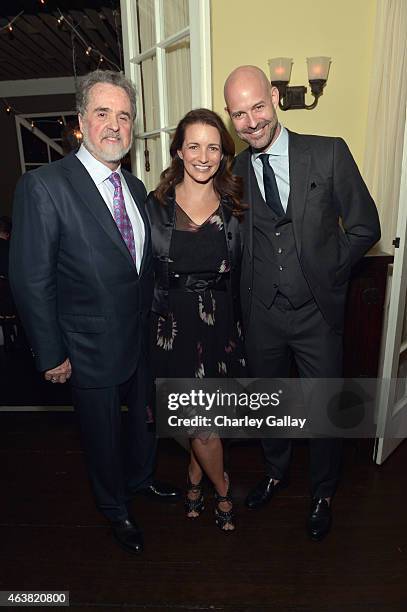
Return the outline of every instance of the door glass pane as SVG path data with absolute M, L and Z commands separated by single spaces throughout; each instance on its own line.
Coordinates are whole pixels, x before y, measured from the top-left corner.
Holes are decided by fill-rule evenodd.
M 188 0 L 164 0 L 163 4 L 164 18 L 164 37 L 167 38 L 172 35 L 183 29 L 189 25 L 189 4 Z
M 71 121 L 78 122 L 76 114 L 62 116 L 62 115 L 55 114 L 48 116 L 39 116 L 25 117 L 28 122 L 34 121 L 36 127 L 38 127 L 45 135 L 54 140 L 61 138 L 61 131 L 65 125 Z
M 191 109 L 192 100 L 191 91 L 191 75 L 190 44 L 189 39 L 185 39 L 168 48 L 166 52 L 167 86 L 168 122 L 169 126 L 176 125 L 181 118 Z
M 132 0 L 137 1 L 137 5 L 139 10 L 139 14 L 140 26 L 139 31 L 140 31 L 141 53 L 152 47 L 155 43 L 155 27 L 154 4 L 154 0 Z M 135 50 L 138 54 L 139 49 Z M 135 11 L 135 15 L 137 16 L 137 11 Z M 137 27 L 135 22 L 134 27 Z
M 48 163 L 48 151 L 46 143 L 41 140 L 30 130 L 22 126 L 21 131 L 24 155 L 25 162 L 32 163 Z
M 138 112 L 141 119 L 140 123 L 142 131 L 150 131 L 159 128 L 159 106 L 157 76 L 156 58 L 155 56 L 142 62 L 141 67 L 143 77 L 144 99 L 144 108 L 138 108 Z
M 157 136 L 149 139 L 140 139 L 137 150 L 143 165 L 145 174 L 144 175 L 144 180 L 147 192 L 154 190 L 157 187 L 162 168 L 160 138 L 161 137 Z M 146 158 L 145 149 L 147 149 L 150 168 L 148 172 L 145 167 Z
M 402 336 L 402 343 L 407 342 L 407 301 L 406 304 L 404 315 L 404 320 Z
M 395 399 L 395 403 L 401 400 L 407 396 L 407 350 L 400 356 L 400 359 L 397 377 L 397 383 Z
M 50 151 L 51 161 L 55 161 L 60 159 L 62 158 L 61 154 L 60 154 L 55 150 L 51 147 L 50 146 Z
M 54 117 L 33 117 L 32 119 L 37 127 L 47 136 L 52 139 L 60 138 L 61 132 L 62 127 L 58 120 L 62 121 L 61 117 L 52 116 Z M 32 121 L 29 117 L 28 121 Z

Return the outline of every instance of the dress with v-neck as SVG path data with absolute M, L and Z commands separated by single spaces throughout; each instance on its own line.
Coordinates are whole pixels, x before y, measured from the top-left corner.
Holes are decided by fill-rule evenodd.
M 179 205 L 175 203 L 176 209 L 176 220 L 169 251 L 169 272 L 171 278 L 184 278 L 188 275 L 193 275 L 194 279 L 198 279 L 199 291 L 187 291 L 184 286 L 170 283 L 169 298 L 169 311 L 166 317 L 153 313 L 152 337 L 152 356 L 154 375 L 162 378 L 173 377 L 192 378 L 233 376 L 245 376 L 245 364 L 240 321 L 235 321 L 230 296 L 222 279 L 228 277 L 230 272 L 229 259 L 223 222 L 219 208 L 212 213 L 204 223 L 197 225 Z M 214 279 L 220 280 L 219 285 L 213 283 Z

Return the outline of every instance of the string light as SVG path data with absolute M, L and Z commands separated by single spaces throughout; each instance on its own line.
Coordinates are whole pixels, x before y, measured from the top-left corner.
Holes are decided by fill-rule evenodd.
M 35 120 L 35 125 L 33 119 L 29 120 L 31 127 L 36 127 L 37 124 L 47 123 L 58 124 L 61 126 L 65 126 L 65 119 L 63 115 L 58 118 L 53 119 L 45 118 L 40 118 L 40 117 Z M 5 112 L 10 115 L 12 113 L 15 115 L 24 115 L 23 111 L 17 109 L 10 104 L 6 98 L 1 98 L 4 104 Z M 75 115 L 75 111 L 72 111 L 72 115 Z
M 121 68 L 100 51 L 89 45 L 77 28 L 67 17 L 66 18 L 58 7 L 57 9 L 59 15 L 56 19 L 58 28 L 62 26 L 63 22 L 67 25 L 84 46 L 86 55 L 90 56 L 93 54 L 99 55 L 99 67 L 102 62 L 106 62 L 120 72 Z M 13 24 L 24 14 L 24 10 L 19 13 L 5 25 L 0 28 L 0 33 L 7 31 L 11 39 L 14 35 L 13 30 Z M 45 7 L 46 3 L 46 0 L 39 0 L 40 4 Z
M 19 111 L 10 104 L 6 98 L 3 98 L 2 100 L 5 106 L 5 112 L 10 115 L 11 113 L 16 114 L 21 114 L 21 112 Z
M 57 23 L 60 25 L 63 21 L 71 30 L 71 36 L 75 36 L 82 44 L 85 49 L 85 54 L 90 57 L 93 53 L 94 54 L 99 56 L 99 60 L 98 67 L 102 62 L 106 62 L 120 72 L 121 68 L 116 63 L 111 60 L 97 48 L 93 48 L 88 42 L 82 35 L 75 24 L 67 17 L 63 14 L 58 7 L 59 16 L 57 19 Z
M 0 28 L 0 33 L 6 30 L 11 34 L 12 34 L 13 30 L 13 25 L 16 21 L 24 12 L 25 11 L 22 11 L 12 19 L 5 25 L 1 27 Z
M 61 10 L 57 8 L 59 15 L 56 19 L 57 23 L 57 27 L 61 27 L 64 22 L 72 31 L 72 36 L 75 35 L 78 40 L 82 43 L 85 49 L 85 54 L 90 57 L 93 54 L 99 56 L 98 67 L 104 62 L 105 62 L 115 69 L 121 71 L 120 66 L 110 59 L 98 49 L 89 45 L 75 25 L 66 17 L 62 14 Z M 12 39 L 14 35 L 13 30 L 13 24 L 24 14 L 24 10 L 19 13 L 5 25 L 0 28 L 0 33 L 7 32 Z M 42 6 L 46 6 L 46 0 L 39 0 L 39 2 Z M 115 27 L 116 25 L 116 15 L 114 10 L 113 12 L 115 19 Z M 120 41 L 118 36 L 119 53 L 120 51 Z M 118 32 L 117 26 L 116 31 Z

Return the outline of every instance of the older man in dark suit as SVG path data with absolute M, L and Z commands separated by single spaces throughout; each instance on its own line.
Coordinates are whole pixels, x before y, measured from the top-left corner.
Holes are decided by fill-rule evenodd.
M 77 96 L 80 127 L 83 135 L 83 143 L 78 152 L 23 176 L 17 186 L 13 214 L 14 229 L 10 255 L 10 279 L 20 315 L 31 343 L 37 367 L 51 383 L 62 383 L 71 378 L 75 407 L 78 411 L 91 483 L 98 507 L 111 523 L 114 535 L 121 546 L 130 552 L 139 553 L 143 547 L 141 532 L 129 514 L 127 503 L 134 493 L 140 491 L 158 498 L 176 498 L 177 491 L 158 485 L 152 479 L 156 440 L 147 425 L 148 377 L 146 366 L 147 344 L 146 332 L 152 297 L 153 278 L 150 233 L 144 210 L 145 188 L 142 182 L 120 167 L 120 161 L 131 147 L 133 124 L 136 110 L 134 87 L 122 74 L 109 71 L 95 71 L 82 79 Z M 121 401 L 129 405 L 125 448 L 121 442 Z
M 226 107 L 239 137 L 250 145 L 236 159 L 234 170 L 245 181 L 245 201 L 250 205 L 245 220 L 245 244 L 242 267 L 241 292 L 249 366 L 253 376 L 267 378 L 290 376 L 290 360 L 294 357 L 299 376 L 306 378 L 336 378 L 342 375 L 342 340 L 345 298 L 351 268 L 381 236 L 377 211 L 348 148 L 342 139 L 294 134 L 278 123 L 276 111 L 279 100 L 278 90 L 271 86 L 265 74 L 255 66 L 242 66 L 232 71 L 225 83 Z M 331 527 L 331 500 L 338 482 L 341 458 L 341 441 L 321 438 L 310 440 L 311 509 L 307 522 L 307 530 L 312 539 L 321 540 Z M 262 439 L 268 475 L 248 494 L 246 504 L 252 509 L 267 503 L 286 482 L 292 443 L 287 439 Z

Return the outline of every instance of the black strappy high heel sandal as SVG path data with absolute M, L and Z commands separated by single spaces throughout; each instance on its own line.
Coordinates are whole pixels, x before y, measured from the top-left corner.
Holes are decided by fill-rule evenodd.
M 231 533 L 235 531 L 235 517 L 233 509 L 233 504 L 230 492 L 230 484 L 228 475 L 225 472 L 225 480 L 227 480 L 229 484 L 227 492 L 225 496 L 221 496 L 216 490 L 214 496 L 216 505 L 215 510 L 215 521 L 217 526 L 225 533 Z M 218 505 L 223 502 L 228 502 L 232 507 L 227 511 L 221 510 Z M 233 529 L 225 529 L 226 524 L 233 525 Z
M 191 482 L 188 472 L 187 481 L 187 486 L 185 500 L 185 510 L 188 518 L 197 518 L 201 513 L 204 509 L 203 481 L 203 476 L 199 483 L 195 484 Z M 196 499 L 192 499 L 188 497 L 188 493 L 193 493 L 197 494 Z M 194 516 L 189 516 L 191 512 L 197 514 Z

